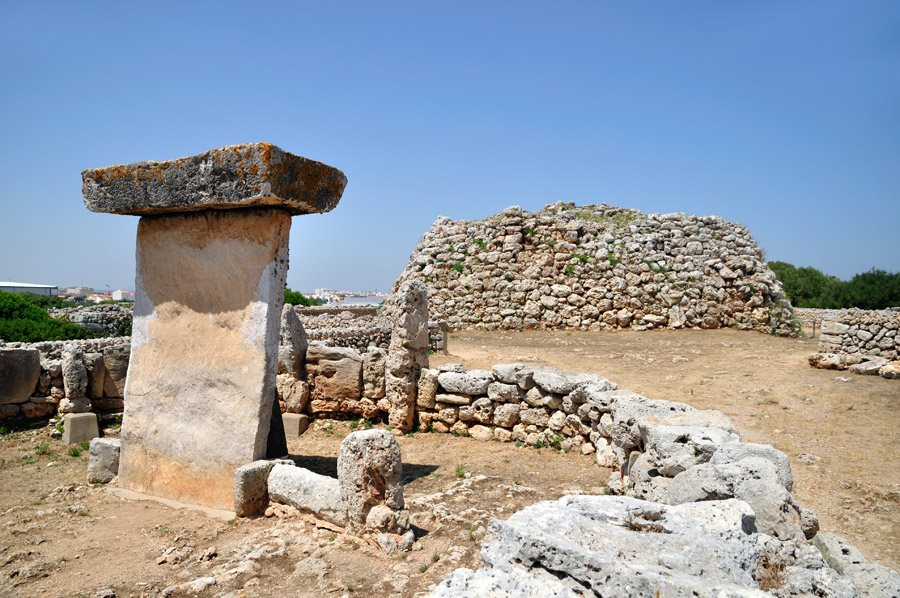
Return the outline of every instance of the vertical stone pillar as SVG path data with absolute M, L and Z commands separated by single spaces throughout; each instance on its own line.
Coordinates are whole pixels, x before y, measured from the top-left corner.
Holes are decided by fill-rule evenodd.
M 386 362 L 385 383 L 386 398 L 389 402 L 389 422 L 392 427 L 405 431 L 412 429 L 417 395 L 417 386 L 421 368 L 428 368 L 428 353 L 429 341 L 427 289 L 423 282 L 415 281 L 407 281 L 402 284 L 395 295 L 394 316 L 394 324 Z
M 236 468 L 265 456 L 275 392 L 280 320 L 288 261 L 288 242 L 292 215 L 329 211 L 337 204 L 347 179 L 338 169 L 286 153 L 271 144 L 250 144 L 216 149 L 197 156 L 164 162 L 150 162 L 83 171 L 85 205 L 92 211 L 138 215 L 136 293 L 131 355 L 126 384 L 119 483 L 123 488 L 222 509 L 233 507 L 233 475 Z

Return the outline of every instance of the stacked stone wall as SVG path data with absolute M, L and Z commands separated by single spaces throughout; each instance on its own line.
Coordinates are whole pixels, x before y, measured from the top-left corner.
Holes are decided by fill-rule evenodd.
M 47 310 L 51 317 L 64 320 L 81 325 L 96 332 L 101 333 L 109 337 L 130 336 L 133 316 L 133 305 L 111 304 L 99 304 L 61 308 L 52 308 Z
M 420 280 L 428 286 L 431 316 L 455 328 L 508 329 L 560 328 L 594 330 L 697 327 L 702 328 L 734 327 L 786 334 L 794 333 L 791 308 L 777 278 L 769 268 L 749 231 L 739 224 L 727 222 L 716 216 L 702 217 L 673 214 L 648 214 L 606 205 L 578 207 L 557 202 L 538 212 L 525 212 L 515 205 L 498 215 L 479 221 L 456 221 L 440 216 L 425 234 L 393 289 L 406 280 Z M 383 311 L 388 316 L 393 309 L 390 297 Z
M 31 343 L 7 343 L 0 345 L 0 371 L 11 360 L 24 353 L 32 360 L 39 363 L 39 368 L 29 380 L 31 391 L 16 397 L 10 397 L 8 402 L 0 404 L 0 420 L 32 419 L 51 416 L 58 412 L 62 414 L 95 411 L 117 410 L 123 408 L 124 387 L 129 359 L 131 342 L 130 337 L 109 338 Z
M 387 349 L 390 343 L 394 322 L 389 318 L 379 316 L 377 308 L 366 306 L 349 306 L 333 307 L 329 306 L 301 307 L 297 306 L 293 308 L 304 325 L 309 341 L 320 341 L 327 346 L 353 348 L 364 354 L 372 347 Z M 446 348 L 448 325 L 444 322 L 428 322 L 429 334 L 429 349 L 435 352 L 445 352 Z
M 879 374 L 886 378 L 900 378 L 900 314 L 900 307 L 881 310 L 868 310 L 850 309 L 837 311 L 832 319 L 826 319 L 822 321 L 817 353 L 810 354 L 809 359 L 811 366 L 826 369 L 849 370 L 854 373 L 875 375 Z

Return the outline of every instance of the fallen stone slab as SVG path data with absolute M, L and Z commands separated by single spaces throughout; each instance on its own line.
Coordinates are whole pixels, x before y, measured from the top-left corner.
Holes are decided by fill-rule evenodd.
M 269 475 L 276 462 L 267 460 L 258 460 L 236 469 L 234 475 L 234 509 L 237 516 L 245 517 L 255 515 L 265 510 L 269 503 L 268 482 Z
M 438 383 L 446 392 L 471 396 L 486 394 L 493 379 L 491 372 L 483 370 L 472 370 L 464 373 L 448 372 L 441 372 L 438 377 Z
M 307 512 L 332 523 L 343 526 L 347 525 L 346 512 L 341 497 L 341 490 L 337 479 L 321 475 L 296 466 L 277 463 L 273 467 L 268 477 L 268 494 L 272 501 L 290 505 L 302 511 Z

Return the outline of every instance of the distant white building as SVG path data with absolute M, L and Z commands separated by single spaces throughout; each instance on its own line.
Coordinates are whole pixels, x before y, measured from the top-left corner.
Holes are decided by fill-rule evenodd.
M 45 285 L 28 283 L 6 282 L 0 282 L 0 291 L 12 293 L 23 293 L 28 292 L 40 295 L 55 296 L 59 295 L 58 286 L 52 285 Z
M 134 292 L 123 290 L 117 290 L 113 291 L 111 295 L 113 300 L 127 300 L 134 301 Z

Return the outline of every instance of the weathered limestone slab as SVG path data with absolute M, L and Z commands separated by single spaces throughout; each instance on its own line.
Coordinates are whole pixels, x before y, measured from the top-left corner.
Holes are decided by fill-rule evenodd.
M 29 349 L 1 348 L 0 353 L 0 404 L 23 403 L 27 401 L 34 391 L 39 379 L 41 371 L 39 354 L 37 350 Z
M 311 513 L 327 521 L 343 526 L 347 524 L 345 508 L 343 504 L 338 480 L 312 472 L 304 468 L 278 463 L 272 468 L 268 478 L 268 493 L 271 500 L 284 504 L 288 504 L 302 511 Z
M 280 209 L 256 209 L 202 212 L 142 217 L 138 229 L 136 296 L 130 363 L 126 387 L 120 486 L 130 490 L 223 509 L 233 508 L 233 473 L 238 466 L 265 457 L 275 386 L 280 320 L 287 265 L 290 216 Z
M 84 201 L 88 209 L 95 212 L 140 215 L 202 210 L 276 206 L 284 209 L 292 215 L 328 212 L 337 205 L 348 180 L 343 172 L 330 166 L 285 152 L 276 146 L 266 143 L 254 143 L 217 148 L 194 156 L 161 162 L 151 161 L 82 171 Z

